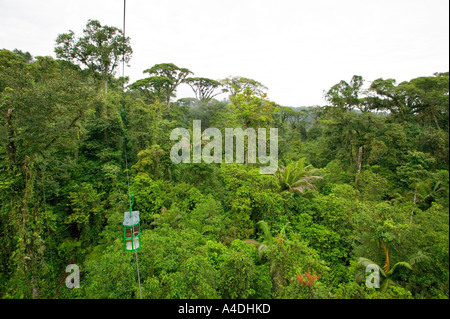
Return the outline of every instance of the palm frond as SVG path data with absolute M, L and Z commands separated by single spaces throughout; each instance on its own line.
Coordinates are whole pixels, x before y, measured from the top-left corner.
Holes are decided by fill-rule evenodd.
M 269 246 L 270 245 L 271 245 L 273 241 L 271 232 L 270 231 L 268 224 L 264 221 L 262 220 L 257 223 L 261 228 L 263 230 L 264 236 L 265 239 Z
M 386 279 L 384 280 L 383 281 L 380 286 L 380 291 L 382 292 L 386 292 L 389 287 L 389 286 L 394 285 L 396 284 L 390 279 Z
M 421 251 L 418 251 L 417 253 L 413 255 L 408 259 L 408 263 L 412 266 L 416 265 L 415 264 L 423 261 L 428 259 L 430 258 Z
M 376 264 L 375 262 L 367 258 L 363 257 L 359 257 L 357 261 L 357 263 L 358 267 L 365 268 L 369 265 L 372 264 Z
M 366 269 L 369 265 L 375 265 L 377 266 L 379 270 L 381 275 L 386 278 L 386 274 L 384 270 L 375 262 L 369 259 L 364 257 L 360 257 L 357 261 L 357 265 L 358 267 Z
M 248 244 L 254 245 L 254 246 L 258 247 L 262 244 L 261 243 L 253 239 L 244 239 L 243 241 Z
M 355 277 L 355 281 L 358 283 L 363 283 L 366 279 L 365 272 L 364 270 L 360 270 L 356 272 Z
M 321 176 L 305 176 L 302 178 L 304 181 L 308 181 L 308 182 L 315 179 L 323 179 L 323 177 Z
M 292 190 L 290 191 L 295 191 L 299 192 L 303 194 L 306 187 L 305 185 L 301 185 L 303 186 L 299 186 L 290 188 Z
M 322 179 L 322 177 L 315 174 L 321 170 L 315 168 L 311 165 L 305 165 L 305 159 L 301 157 L 298 161 L 292 162 L 286 166 L 280 166 L 276 173 L 274 174 L 283 190 L 288 190 L 292 192 L 298 192 L 303 193 L 307 189 L 315 189 L 315 186 L 311 183 L 313 180 Z
M 413 270 L 412 266 L 407 262 L 397 262 L 387 274 L 390 275 L 392 275 L 397 267 L 400 266 L 407 268 L 411 270 Z

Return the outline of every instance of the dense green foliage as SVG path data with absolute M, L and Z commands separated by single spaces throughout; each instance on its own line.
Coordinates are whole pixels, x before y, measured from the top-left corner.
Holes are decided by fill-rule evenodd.
M 438 73 L 398 84 L 392 79 L 376 79 L 365 89 L 363 77 L 355 76 L 349 83 L 342 81 L 328 90 L 328 106 L 297 109 L 281 106 L 268 99 L 261 83 L 240 76 L 219 81 L 190 76 L 193 72 L 170 63 L 158 64 L 144 71 L 150 76 L 128 85 L 127 79 L 114 77 L 115 58 L 125 52 L 130 59 L 131 46 L 122 51 L 120 31 L 90 20 L 85 36 L 76 43 L 73 32 L 57 37 L 59 60 L 48 57 L 32 57 L 28 52 L 0 50 L 0 297 L 5 298 L 137 298 L 139 294 L 134 254 L 123 252 L 122 219 L 128 205 L 126 157 L 131 190 L 137 200 L 133 209 L 141 211 L 142 247 L 138 254 L 143 298 L 449 298 L 449 73 Z M 173 164 L 170 159 L 170 131 L 178 126 L 192 130 L 192 120 L 202 120 L 202 128 L 249 127 L 277 127 L 279 131 L 279 169 L 275 175 L 261 175 L 257 164 Z M 370 289 L 365 286 L 363 266 L 370 262 L 384 268 L 381 289 Z M 70 264 L 80 265 L 81 288 L 69 290 L 65 284 L 65 267 Z M 191 85 L 198 99 L 172 101 L 181 82 Z M 221 89 L 230 96 L 222 102 L 213 98 Z M 94 49 L 90 47 L 91 37 L 106 38 Z

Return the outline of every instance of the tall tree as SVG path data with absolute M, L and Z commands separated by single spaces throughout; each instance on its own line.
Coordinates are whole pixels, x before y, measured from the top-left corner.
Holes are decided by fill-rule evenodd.
M 263 96 L 265 91 L 267 90 L 267 87 L 257 81 L 252 79 L 239 76 L 231 77 L 231 76 L 220 81 L 224 88 L 224 92 L 228 92 L 233 97 L 239 94 L 244 92 L 247 87 L 255 94 L 259 96 Z
M 137 90 L 143 94 L 151 104 L 158 101 L 167 101 L 167 97 L 168 93 L 171 89 L 175 83 L 169 78 L 164 76 L 153 76 L 138 80 L 129 86 L 132 90 Z
M 185 82 L 191 87 L 195 94 L 197 99 L 201 101 L 207 101 L 211 100 L 215 96 L 221 94 L 222 92 L 213 93 L 221 84 L 220 82 L 211 79 L 199 77 L 191 78 L 186 78 Z
M 83 30 L 84 34 L 81 38 L 76 38 L 74 32 L 70 30 L 68 33 L 58 35 L 56 42 L 55 52 L 58 58 L 85 66 L 94 74 L 99 74 L 102 81 L 105 94 L 108 89 L 108 78 L 113 75 L 119 63 L 122 56 L 127 64 L 131 58 L 132 50 L 129 37 L 124 38 L 123 33 L 119 28 L 103 25 L 98 20 L 88 20 L 87 27 Z
M 149 69 L 144 70 L 144 73 L 148 73 L 151 77 L 153 82 L 157 82 L 157 77 L 159 77 L 163 80 L 158 82 L 164 83 L 164 89 L 166 92 L 165 96 L 165 100 L 168 108 L 170 105 L 170 98 L 174 96 L 178 86 L 185 81 L 189 74 L 194 74 L 189 69 L 185 68 L 181 68 L 172 63 L 164 63 L 160 64 L 157 64 Z M 167 81 L 168 78 L 171 82 Z
M 435 73 L 434 76 L 415 78 L 409 81 L 405 81 L 397 85 L 395 80 L 391 79 L 384 80 L 380 78 L 373 81 L 370 87 L 370 91 L 376 93 L 376 96 L 372 97 L 370 101 L 374 108 L 380 110 L 387 110 L 391 112 L 395 118 L 404 121 L 409 121 L 415 118 L 423 125 L 431 125 L 436 127 L 439 131 L 443 128 L 448 129 L 449 121 L 449 75 L 447 71 L 443 73 Z
M 365 98 L 360 97 L 361 93 L 364 93 L 362 87 L 364 83 L 364 79 L 358 75 L 354 75 L 349 83 L 343 80 L 337 84 L 333 86 L 326 92 L 325 97 L 333 106 L 345 110 L 349 111 L 355 108 L 359 109 L 362 112 L 367 112 L 368 109 Z

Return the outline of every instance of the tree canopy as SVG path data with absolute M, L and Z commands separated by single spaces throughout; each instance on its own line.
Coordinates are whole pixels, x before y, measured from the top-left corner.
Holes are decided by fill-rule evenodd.
M 114 72 L 124 56 L 127 64 L 131 57 L 130 38 L 124 38 L 120 29 L 89 20 L 81 38 L 70 32 L 57 36 L 55 51 L 58 57 L 34 56 L 19 49 L 0 49 L 0 298 L 139 298 L 134 254 L 124 252 L 122 215 L 130 209 L 128 191 L 135 196 L 134 210 L 140 211 L 141 247 L 138 251 L 142 298 L 209 298 L 370 299 L 449 298 L 449 85 L 448 72 L 439 72 L 398 83 L 390 77 L 367 80 L 358 75 L 325 89 L 328 105 L 297 108 L 278 104 L 266 94 L 267 88 L 258 81 L 238 76 L 231 76 L 220 81 L 194 76 L 192 70 L 169 63 L 157 64 L 143 71 L 146 76 L 128 85 Z M 171 131 L 179 127 L 190 136 L 194 136 L 194 120 L 202 121 L 202 131 L 207 128 L 278 129 L 278 170 L 273 174 L 261 174 L 258 164 L 247 160 L 242 163 L 175 163 L 171 161 Z M 80 288 L 70 289 L 65 286 L 66 266 L 77 264 L 81 271 Z M 364 283 L 368 264 L 380 268 L 380 288 L 370 288 Z M 197 98 L 176 98 L 180 85 L 190 85 Z M 223 91 L 227 95 L 222 101 L 214 98 Z M 185 141 L 187 150 L 193 148 L 193 140 Z M 244 147 L 248 157 L 248 135 Z

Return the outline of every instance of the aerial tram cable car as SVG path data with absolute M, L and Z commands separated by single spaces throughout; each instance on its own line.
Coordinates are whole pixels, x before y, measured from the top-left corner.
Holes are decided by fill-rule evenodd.
M 123 230 L 124 250 L 127 252 L 134 252 L 135 254 L 139 288 L 140 295 L 140 299 L 142 299 L 142 294 L 141 289 L 139 268 L 138 261 L 137 251 L 141 248 L 141 232 L 139 215 L 139 211 L 133 211 L 132 207 L 134 203 L 134 195 L 130 193 L 129 177 L 128 172 L 128 165 L 126 151 L 126 136 L 125 139 L 124 151 L 126 168 L 127 180 L 128 192 L 130 203 L 130 210 L 124 213 L 123 226 Z M 125 45 L 125 41 L 126 5 L 126 0 L 124 0 L 123 25 L 123 37 L 124 41 L 123 45 Z M 122 75 L 125 79 L 125 50 L 123 50 L 122 69 Z M 122 85 L 123 93 L 124 91 L 124 82 Z
M 135 252 L 141 248 L 141 239 L 140 241 L 141 234 L 139 214 L 139 211 L 132 211 L 132 206 L 134 202 L 134 195 L 131 195 L 132 199 L 132 202 L 130 206 L 130 211 L 125 212 L 123 221 L 124 237 L 124 248 L 126 252 Z

